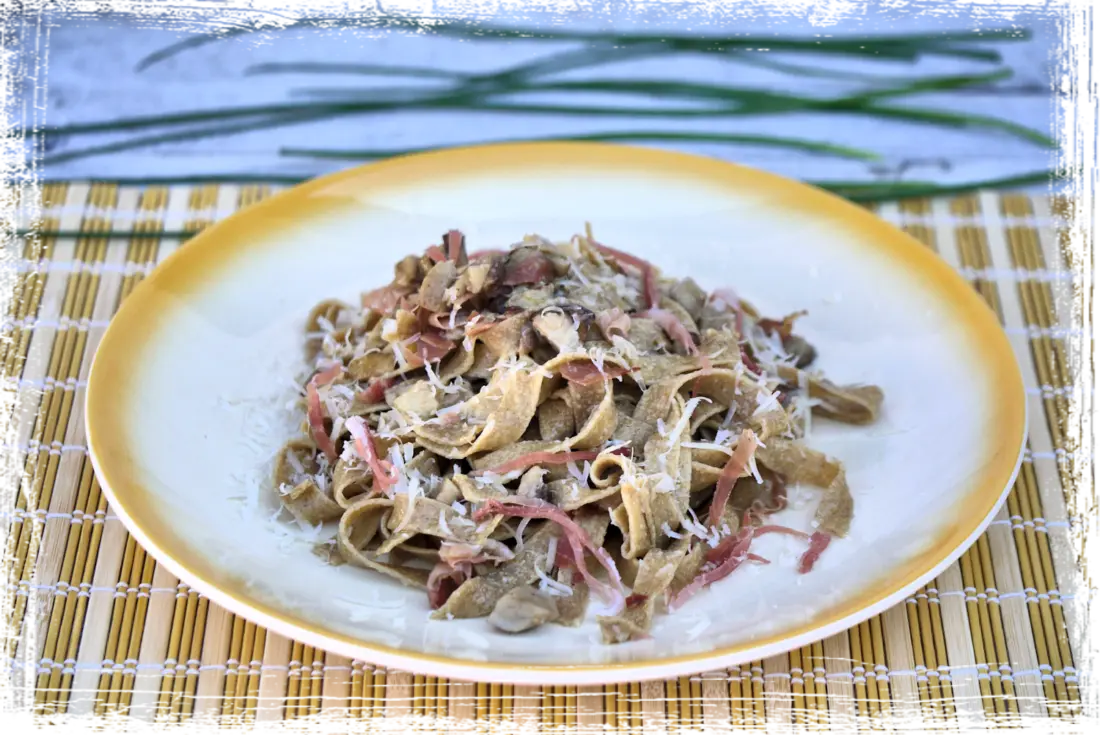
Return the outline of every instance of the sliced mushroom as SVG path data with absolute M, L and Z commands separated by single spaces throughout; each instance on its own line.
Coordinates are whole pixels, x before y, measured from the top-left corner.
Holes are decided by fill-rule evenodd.
M 555 621 L 559 615 L 556 600 L 531 587 L 521 586 L 510 590 L 498 601 L 488 619 L 490 624 L 503 632 L 518 633 L 533 629 L 545 623 Z
M 552 280 L 557 275 L 554 266 L 548 256 L 535 247 L 522 246 L 514 249 L 509 253 L 504 272 L 503 284 L 509 286 L 525 284 L 537 284 Z
M 394 265 L 394 284 L 398 286 L 407 287 L 412 287 L 420 275 L 420 257 L 413 255 L 409 255 L 404 258 Z
M 582 348 L 577 327 L 572 317 L 564 312 L 561 308 L 553 307 L 545 310 L 533 318 L 532 323 L 535 329 L 541 336 L 561 353 L 577 352 Z
M 438 263 L 427 273 L 419 289 L 419 298 L 421 307 L 431 312 L 441 312 L 446 307 L 445 296 L 446 290 L 454 283 L 458 276 L 457 268 L 452 261 L 446 260 Z
M 783 347 L 788 353 L 796 358 L 795 367 L 802 369 L 807 367 L 813 363 L 817 355 L 816 350 L 811 344 L 801 337 L 793 334 L 783 340 Z
M 707 294 L 690 277 L 676 282 L 669 292 L 670 298 L 684 308 L 694 321 L 698 321 L 702 315 L 707 299 Z

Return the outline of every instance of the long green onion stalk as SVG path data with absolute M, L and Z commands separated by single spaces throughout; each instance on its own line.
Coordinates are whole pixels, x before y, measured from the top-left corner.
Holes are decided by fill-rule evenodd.
M 1020 29 L 1000 29 L 978 32 L 962 32 L 935 34 L 905 34 L 858 38 L 782 38 L 763 36 L 686 36 L 675 34 L 651 34 L 504 28 L 478 24 L 473 22 L 424 18 L 416 19 L 372 14 L 339 18 L 308 17 L 283 25 L 238 27 L 194 36 L 151 53 L 138 63 L 137 70 L 142 71 L 179 54 L 211 43 L 265 31 L 306 29 L 359 28 L 374 30 L 400 30 L 466 39 L 568 41 L 581 43 L 620 46 L 659 43 L 685 50 L 720 52 L 745 49 L 767 49 L 771 51 L 794 53 L 810 53 L 914 61 L 923 56 L 940 56 L 997 62 L 1002 59 L 997 52 L 987 49 L 974 49 L 961 45 L 978 41 L 1024 41 L 1031 37 L 1030 31 Z
M 424 32 L 469 40 L 508 40 L 530 44 L 546 41 L 577 43 L 580 48 L 549 53 L 536 59 L 490 72 L 466 73 L 427 67 L 311 61 L 263 64 L 247 68 L 244 75 L 297 74 L 351 78 L 371 76 L 396 80 L 394 86 L 297 89 L 287 102 L 201 109 L 52 126 L 40 132 L 70 141 L 88 135 L 117 134 L 121 139 L 45 155 L 40 163 L 48 165 L 164 144 L 234 136 L 262 129 L 281 129 L 344 117 L 364 118 L 396 111 L 482 112 L 649 121 L 766 118 L 795 113 L 853 116 L 942 127 L 980 129 L 1017 138 L 1042 147 L 1055 147 L 1048 135 L 997 117 L 906 105 L 907 97 L 928 92 L 979 88 L 1009 79 L 1012 71 L 998 67 L 986 73 L 910 78 L 834 71 L 805 62 L 776 61 L 768 56 L 775 52 L 814 59 L 841 58 L 911 63 L 931 55 L 996 65 L 1001 57 L 996 50 L 975 43 L 1011 42 L 1030 38 L 1028 31 L 1011 29 L 973 33 L 914 34 L 851 38 L 797 38 L 594 32 L 502 28 L 465 23 L 397 18 L 373 14 L 334 19 L 306 18 L 281 27 L 251 27 L 193 36 L 147 56 L 138 65 L 139 71 L 208 44 L 252 33 L 288 29 L 342 27 Z M 865 88 L 854 93 L 808 96 L 745 86 L 644 79 L 560 79 L 561 72 L 597 68 L 610 62 L 701 53 L 747 67 L 765 67 L 780 73 L 858 83 Z M 514 141 L 577 140 L 666 144 L 697 143 L 784 148 L 810 154 L 870 161 L 880 159 L 874 151 L 803 138 L 755 133 L 693 132 L 663 129 L 657 124 L 646 129 L 510 139 Z M 979 186 L 1020 186 L 1052 179 L 1048 171 L 958 186 L 939 186 L 932 182 L 817 182 L 857 202 L 962 191 Z M 365 161 L 431 150 L 439 146 L 400 149 L 320 148 L 290 145 L 279 148 L 280 156 L 303 159 Z M 574 98 L 594 93 L 617 100 L 615 104 L 572 102 L 531 102 L 522 96 L 543 91 Z M 230 175 L 172 178 L 176 181 L 293 182 L 296 176 Z M 406 85 L 409 79 L 439 82 L 428 87 Z

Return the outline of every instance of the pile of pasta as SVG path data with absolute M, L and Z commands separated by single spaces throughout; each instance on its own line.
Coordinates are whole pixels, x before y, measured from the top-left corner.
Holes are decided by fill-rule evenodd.
M 645 638 L 656 615 L 674 610 L 742 565 L 770 563 L 752 550 L 754 538 L 779 532 L 805 541 L 798 571 L 808 572 L 832 539 L 847 534 L 854 507 L 841 463 L 802 444 L 812 416 L 861 425 L 875 421 L 884 396 L 875 385 L 837 386 L 812 369 L 817 351 L 793 331 L 800 313 L 769 320 L 727 289 L 707 294 L 691 279 L 667 278 L 645 260 L 597 242 L 589 229 L 561 244 L 530 235 L 506 250 L 468 252 L 463 234 L 451 230 L 436 244 L 395 264 L 392 283 L 363 295 L 359 305 L 330 300 L 317 305 L 307 319 L 307 347 L 313 370 L 301 389 L 302 433 L 285 446 L 277 459 L 275 483 L 282 505 L 302 524 L 336 524 L 335 534 L 317 549 L 332 563 L 354 565 L 422 589 L 436 619 L 485 617 L 497 629 L 515 634 L 545 624 L 578 625 L 593 612 L 609 644 Z M 820 488 L 821 500 L 810 532 L 769 523 L 769 516 L 785 507 L 790 482 Z

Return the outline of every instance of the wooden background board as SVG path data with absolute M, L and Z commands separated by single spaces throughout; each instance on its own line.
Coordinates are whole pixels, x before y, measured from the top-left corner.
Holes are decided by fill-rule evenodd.
M 1064 202 L 1033 195 L 986 192 L 952 199 L 913 200 L 876 206 L 877 214 L 905 229 L 966 276 L 1001 317 L 1023 369 L 1030 409 L 1026 461 L 1003 510 L 980 540 L 940 577 L 895 608 L 822 642 L 739 667 L 659 682 L 583 687 L 467 684 L 401 671 L 387 671 L 288 640 L 225 611 L 170 575 L 132 539 L 108 506 L 88 461 L 82 407 L 90 360 L 112 314 L 145 274 L 192 233 L 279 188 L 261 185 L 141 187 L 71 182 L 43 186 L 41 201 L 23 204 L 40 212 L 39 235 L 21 237 L 14 299 L 2 325 L 3 410 L 15 433 L 3 453 L 22 481 L 0 508 L 7 537 L 3 610 L 10 635 L 5 653 L 13 705 L 37 713 L 120 714 L 149 721 L 267 722 L 325 716 L 354 719 L 359 729 L 387 717 L 431 729 L 530 723 L 579 731 L 607 727 L 614 731 L 734 726 L 760 729 L 850 723 L 867 727 L 918 720 L 930 730 L 1030 717 L 1069 718 L 1081 710 L 1081 675 L 1074 666 L 1083 651 L 1085 590 L 1073 535 L 1079 513 L 1071 480 L 1075 461 L 1066 428 L 1071 391 L 1093 378 L 1072 374 L 1066 345 L 1081 334 L 1071 315 L 1072 275 L 1059 233 Z
M 1099 100 L 1095 54 L 1095 1 L 1055 0 L 768 0 L 613 0 L 57 0 L 0 2 L 0 128 L 286 99 L 289 88 L 353 84 L 393 85 L 394 81 L 353 77 L 243 77 L 245 67 L 266 62 L 312 61 L 403 64 L 481 71 L 524 61 L 560 46 L 519 43 L 470 43 L 395 32 L 318 31 L 256 35 L 191 51 L 138 75 L 133 67 L 143 56 L 186 35 L 243 20 L 311 14 L 354 14 L 369 9 L 562 28 L 815 35 L 967 30 L 1021 26 L 1035 32 L 1033 41 L 1002 46 L 1014 78 L 988 88 L 926 95 L 911 100 L 948 109 L 993 114 L 1031 126 L 1065 143 L 1062 151 L 1050 151 L 989 131 L 949 130 L 839 116 L 798 116 L 749 120 L 661 121 L 661 129 L 799 134 L 814 139 L 865 146 L 884 155 L 883 161 L 871 164 L 750 146 L 678 145 L 682 149 L 716 155 L 803 179 L 938 178 L 947 182 L 1003 176 L 1082 159 L 1098 138 L 1089 120 Z M 186 175 L 223 172 L 312 175 L 350 164 L 279 157 L 279 147 L 302 145 L 370 149 L 465 143 L 519 136 L 653 129 L 653 121 L 572 119 L 514 114 L 399 112 L 157 147 L 60 164 L 33 172 L 33 176 L 58 178 Z M 846 83 L 779 74 L 751 67 L 683 57 L 670 61 L 627 63 L 601 69 L 601 74 L 657 76 L 808 92 L 848 89 Z M 932 58 L 916 67 L 841 63 L 831 65 L 863 73 L 895 75 L 965 73 L 990 67 Z M 100 135 L 98 139 L 25 141 L 6 146 L 0 157 L 16 163 L 40 151 L 61 152 L 114 139 Z M 1034 189 L 1078 196 L 1080 182 L 1063 182 Z M 1080 97 L 1079 64 L 1090 64 L 1086 97 Z

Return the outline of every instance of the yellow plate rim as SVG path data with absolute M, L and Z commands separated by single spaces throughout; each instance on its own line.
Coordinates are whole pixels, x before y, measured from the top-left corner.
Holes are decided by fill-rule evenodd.
M 1014 484 L 1026 444 L 1027 404 L 1022 375 L 1011 345 L 995 314 L 960 275 L 924 245 L 859 206 L 815 187 L 741 165 L 693 155 L 635 146 L 572 143 L 509 143 L 464 147 L 389 159 L 322 176 L 273 195 L 209 227 L 176 250 L 126 297 L 102 338 L 91 367 L 85 400 L 86 429 L 92 466 L 113 509 L 133 536 L 175 576 L 232 612 L 303 643 L 389 667 L 413 669 L 457 679 L 527 683 L 599 684 L 677 676 L 759 659 L 816 642 L 870 618 L 896 604 L 940 574 L 973 544 L 992 520 Z M 237 253 L 249 243 L 261 243 L 272 224 L 327 207 L 339 191 L 353 192 L 363 204 L 368 193 L 428 178 L 436 180 L 464 176 L 466 171 L 502 171 L 571 165 L 652 170 L 738 191 L 748 187 L 774 201 L 797 202 L 797 207 L 862 232 L 862 240 L 902 261 L 936 287 L 979 345 L 983 365 L 997 389 L 997 454 L 960 502 L 961 517 L 974 521 L 954 524 L 944 536 L 901 569 L 871 585 L 858 597 L 845 601 L 795 629 L 758 641 L 699 653 L 616 663 L 574 665 L 522 664 L 465 660 L 369 643 L 329 630 L 217 584 L 214 566 L 189 550 L 185 539 L 177 536 L 151 511 L 156 498 L 126 472 L 125 418 L 121 399 L 137 365 L 127 359 L 156 328 L 157 316 L 170 306 L 159 289 L 195 285 L 222 266 L 233 249 L 223 243 L 238 238 Z

